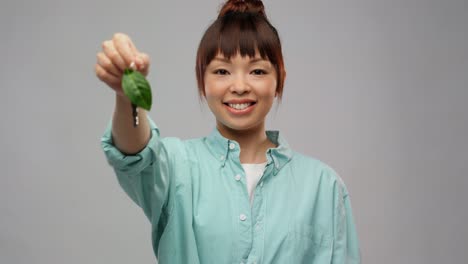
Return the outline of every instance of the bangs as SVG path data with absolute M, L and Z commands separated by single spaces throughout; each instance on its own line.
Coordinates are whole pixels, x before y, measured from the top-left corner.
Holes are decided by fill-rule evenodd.
M 262 18 L 258 16 L 255 16 L 251 13 L 233 13 L 224 17 L 221 23 L 223 26 L 220 31 L 216 49 L 215 51 L 220 53 L 229 59 L 239 53 L 243 57 L 248 56 L 251 58 L 255 57 L 257 49 L 263 59 L 267 59 L 271 58 L 271 37 L 273 32 L 269 32 L 269 34 L 261 34 L 261 32 L 266 30 L 260 28 L 265 25 L 264 23 L 260 23 Z
M 206 39 L 203 39 L 201 45 L 206 47 L 205 51 L 204 62 L 205 65 L 209 64 L 218 53 L 229 59 L 238 54 L 244 57 L 248 56 L 252 59 L 258 52 L 262 59 L 270 60 L 271 64 L 277 64 L 274 60 L 274 43 L 277 42 L 274 38 L 275 34 L 266 20 L 252 13 L 238 13 L 234 12 L 222 17 L 209 28 L 207 32 Z

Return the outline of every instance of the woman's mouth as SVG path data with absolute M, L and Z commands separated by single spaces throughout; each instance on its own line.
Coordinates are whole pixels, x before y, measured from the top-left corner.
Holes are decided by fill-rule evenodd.
M 238 115 L 248 114 L 249 113 L 253 110 L 255 105 L 256 105 L 256 102 L 251 102 L 247 103 L 242 103 L 238 104 L 230 103 L 224 103 L 225 106 L 230 113 Z

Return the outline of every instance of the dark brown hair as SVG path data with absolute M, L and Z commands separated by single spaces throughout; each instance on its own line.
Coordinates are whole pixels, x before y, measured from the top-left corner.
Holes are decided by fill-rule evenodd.
M 258 0 L 229 0 L 224 4 L 219 13 L 218 17 L 208 28 L 204 34 L 198 47 L 196 63 L 196 72 L 199 94 L 201 98 L 205 96 L 204 81 L 204 76 L 207 66 L 215 57 L 219 52 L 229 59 L 239 53 L 243 57 L 247 55 L 251 58 L 255 56 L 257 49 L 262 58 L 270 61 L 276 69 L 277 79 L 277 86 L 276 90 L 279 100 L 281 100 L 283 91 L 284 81 L 286 75 L 282 53 L 281 45 L 277 30 L 271 25 L 266 16 L 262 1 Z

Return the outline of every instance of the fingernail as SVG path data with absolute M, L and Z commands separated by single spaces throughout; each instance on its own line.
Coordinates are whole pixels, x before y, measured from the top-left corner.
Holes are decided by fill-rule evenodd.
M 134 61 L 132 61 L 130 65 L 130 68 L 134 70 L 136 70 L 136 66 Z

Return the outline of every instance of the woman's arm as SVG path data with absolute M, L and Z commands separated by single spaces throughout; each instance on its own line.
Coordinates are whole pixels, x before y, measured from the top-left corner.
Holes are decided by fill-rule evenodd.
M 114 110 L 112 130 L 112 138 L 117 149 L 126 154 L 136 154 L 146 146 L 149 141 L 150 135 L 150 130 L 146 113 L 143 109 L 138 108 L 140 122 L 138 126 L 133 127 L 133 110 L 130 101 L 125 94 L 121 85 L 123 73 L 128 67 L 132 67 L 142 73 L 146 77 L 149 72 L 150 61 L 148 55 L 137 50 L 129 36 L 123 33 L 115 33 L 112 40 L 107 40 L 102 43 L 102 52 L 97 53 L 97 62 L 95 66 L 95 70 L 97 77 L 115 91 L 116 99 L 116 104 Z
M 146 110 L 138 107 L 139 124 L 135 128 L 133 125 L 132 107 L 129 99 L 123 96 L 116 94 L 116 102 L 113 116 L 112 129 L 112 138 L 115 145 L 120 151 L 128 155 L 136 154 L 142 150 L 148 143 L 150 139 L 150 128 L 148 123 Z

